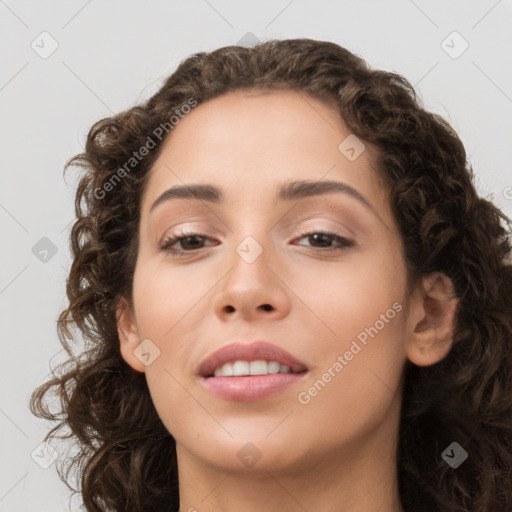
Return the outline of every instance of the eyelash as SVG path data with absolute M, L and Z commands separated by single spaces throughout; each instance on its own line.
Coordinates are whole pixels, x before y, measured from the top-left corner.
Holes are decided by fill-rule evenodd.
M 167 253 L 172 257 L 178 257 L 187 254 L 191 254 L 202 248 L 187 251 L 176 249 L 171 249 L 172 245 L 185 239 L 185 238 L 197 236 L 205 238 L 210 238 L 206 234 L 198 232 L 193 232 L 181 231 L 165 239 L 160 246 L 160 250 Z M 355 243 L 333 232 L 326 230 L 323 231 L 319 230 L 304 233 L 298 237 L 299 240 L 306 237 L 310 237 L 316 234 L 326 235 L 339 242 L 340 246 L 336 247 L 312 248 L 322 252 L 330 252 L 341 251 L 353 246 Z

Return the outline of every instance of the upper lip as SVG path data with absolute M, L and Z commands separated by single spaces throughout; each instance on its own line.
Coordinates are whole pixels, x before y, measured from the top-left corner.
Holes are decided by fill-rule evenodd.
M 285 350 L 275 345 L 262 341 L 256 341 L 250 344 L 238 342 L 228 344 L 217 350 L 205 358 L 199 367 L 198 372 L 201 376 L 206 377 L 213 375 L 215 369 L 223 365 L 228 362 L 233 362 L 238 360 L 251 361 L 259 360 L 276 361 L 291 368 L 293 372 L 297 373 L 308 369 L 304 363 L 298 360 Z

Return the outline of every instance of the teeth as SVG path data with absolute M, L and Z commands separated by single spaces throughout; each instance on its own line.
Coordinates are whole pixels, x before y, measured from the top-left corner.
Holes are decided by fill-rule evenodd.
M 246 361 L 237 361 L 233 363 L 232 368 L 233 368 L 232 373 L 233 376 L 247 375 L 250 374 L 250 363 Z
M 233 366 L 231 363 L 227 363 L 220 367 L 216 368 L 214 374 L 214 376 L 232 376 L 233 374 Z
M 249 362 L 247 361 L 240 360 L 232 363 L 226 363 L 222 366 L 215 369 L 214 376 L 236 376 L 259 375 L 263 375 L 281 373 L 292 373 L 290 367 L 281 364 L 276 361 L 272 361 L 258 360 Z
M 275 361 L 269 361 L 268 364 L 268 372 L 271 373 L 278 373 L 281 365 L 277 362 Z
M 268 372 L 268 364 L 266 361 L 262 360 L 257 360 L 255 361 L 251 361 L 249 365 L 249 371 L 250 375 L 266 375 Z

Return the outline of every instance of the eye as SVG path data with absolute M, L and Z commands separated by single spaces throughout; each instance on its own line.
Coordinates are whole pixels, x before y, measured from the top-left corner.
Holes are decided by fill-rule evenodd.
M 355 243 L 333 232 L 327 231 L 312 231 L 307 233 L 302 234 L 298 239 L 307 238 L 315 244 L 320 244 L 320 247 L 313 245 L 312 247 L 321 251 L 339 251 L 354 245 Z M 339 245 L 337 246 L 325 246 L 333 241 L 337 241 Z M 304 245 L 303 243 L 298 245 Z
M 164 251 L 176 256 L 191 252 L 198 249 L 202 249 L 201 244 L 205 242 L 200 239 L 209 239 L 209 237 L 203 233 L 191 232 L 177 232 L 164 240 L 160 246 L 160 250 Z M 173 248 L 173 245 L 181 244 L 182 249 L 177 248 Z
M 178 256 L 193 252 L 204 247 L 205 240 L 212 240 L 206 234 L 195 232 L 178 232 L 165 239 L 160 246 L 160 250 L 170 254 L 172 256 Z M 345 249 L 354 245 L 353 242 L 333 232 L 327 231 L 313 231 L 303 234 L 297 239 L 300 240 L 306 238 L 313 242 L 312 248 L 322 252 L 340 251 Z M 337 241 L 339 245 L 335 246 L 325 245 L 333 242 Z M 182 245 L 180 249 L 172 246 Z

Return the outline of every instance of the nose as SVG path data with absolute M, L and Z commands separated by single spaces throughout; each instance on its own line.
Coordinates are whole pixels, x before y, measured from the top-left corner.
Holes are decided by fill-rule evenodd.
M 279 319 L 284 317 L 289 313 L 291 292 L 286 283 L 287 278 L 284 274 L 283 266 L 271 248 L 258 243 L 253 237 L 247 237 L 236 248 L 228 262 L 229 268 L 226 275 L 221 281 L 213 303 L 215 314 L 224 321 L 232 321 L 236 319 L 243 319 L 247 321 L 253 321 L 259 319 Z

